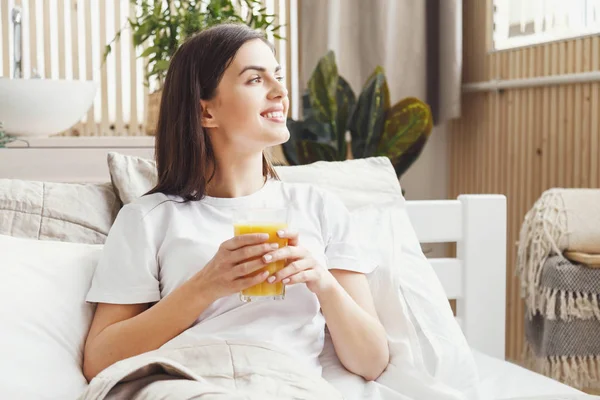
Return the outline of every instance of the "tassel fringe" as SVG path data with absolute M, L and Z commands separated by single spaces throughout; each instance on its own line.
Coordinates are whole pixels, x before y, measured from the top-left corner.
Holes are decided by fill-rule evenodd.
M 536 356 L 530 344 L 526 343 L 523 356 L 526 368 L 573 387 L 580 389 L 600 389 L 600 357 L 597 355 L 575 356 L 556 356 L 540 357 Z

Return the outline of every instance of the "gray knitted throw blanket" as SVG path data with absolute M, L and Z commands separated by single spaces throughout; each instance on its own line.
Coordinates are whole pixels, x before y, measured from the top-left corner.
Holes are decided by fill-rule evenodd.
M 540 303 L 543 312 L 538 312 L 531 318 L 526 318 L 525 325 L 526 340 L 525 361 L 528 368 L 577 388 L 600 388 L 600 311 L 598 304 L 600 289 L 600 269 L 592 269 L 572 262 L 559 255 L 552 255 L 545 261 L 541 278 L 541 289 L 548 301 Z
M 526 333 L 525 362 L 530 369 L 575 387 L 582 388 L 600 388 L 600 269 L 573 262 L 563 256 L 565 251 L 576 251 L 591 254 L 600 254 L 600 190 L 590 189 L 553 189 L 545 192 L 526 215 L 520 232 L 517 265 L 526 311 L 525 329 Z

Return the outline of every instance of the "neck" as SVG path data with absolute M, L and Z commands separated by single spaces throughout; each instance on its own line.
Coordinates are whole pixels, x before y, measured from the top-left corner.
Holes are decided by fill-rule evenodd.
M 264 185 L 265 181 L 263 174 L 263 157 L 261 153 L 247 155 L 233 154 L 229 156 L 223 156 L 216 159 L 216 171 L 213 178 L 208 185 L 206 194 L 212 197 L 227 198 L 232 198 L 250 195 L 261 189 Z

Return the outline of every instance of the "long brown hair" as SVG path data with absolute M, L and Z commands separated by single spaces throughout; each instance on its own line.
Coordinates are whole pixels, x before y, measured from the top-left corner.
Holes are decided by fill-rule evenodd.
M 157 185 L 146 194 L 159 193 L 181 196 L 185 202 L 203 199 L 207 185 L 214 176 L 216 166 L 215 157 L 208 133 L 201 125 L 201 100 L 210 100 L 215 96 L 217 87 L 225 71 L 242 45 L 251 40 L 260 39 L 271 46 L 262 33 L 254 30 L 243 24 L 222 24 L 210 28 L 191 37 L 180 46 L 173 56 L 163 85 L 155 144 L 155 153 L 158 176 Z M 263 176 L 279 179 L 277 173 L 263 152 Z M 212 168 L 211 176 L 206 176 Z

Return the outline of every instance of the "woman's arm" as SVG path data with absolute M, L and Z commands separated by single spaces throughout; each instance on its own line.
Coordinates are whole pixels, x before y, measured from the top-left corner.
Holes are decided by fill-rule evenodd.
M 197 287 L 194 280 L 190 280 L 150 308 L 145 304 L 130 304 L 126 305 L 102 303 L 98 304 L 90 330 L 85 344 L 83 370 L 84 375 L 88 381 L 94 378 L 99 372 L 118 361 L 157 349 L 167 342 L 181 333 L 191 326 L 201 312 L 211 304 L 207 296 L 201 296 L 201 288 Z
M 317 294 L 337 355 L 344 366 L 352 372 L 368 380 L 376 380 L 389 364 L 389 351 L 386 333 L 378 318 L 365 274 L 343 270 L 330 270 L 335 282 Z
M 368 380 L 376 380 L 389 363 L 389 351 L 386 333 L 378 318 L 366 276 L 362 273 L 338 269 L 328 270 L 311 257 L 307 250 L 299 245 L 298 233 L 291 231 L 281 231 L 278 236 L 288 239 L 288 246 L 274 251 L 264 256 L 264 262 L 272 262 L 285 259 L 289 264 L 273 276 L 268 278 L 268 282 L 282 282 L 290 285 L 304 283 L 318 298 L 338 356 L 344 367 Z

